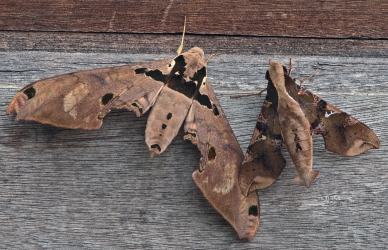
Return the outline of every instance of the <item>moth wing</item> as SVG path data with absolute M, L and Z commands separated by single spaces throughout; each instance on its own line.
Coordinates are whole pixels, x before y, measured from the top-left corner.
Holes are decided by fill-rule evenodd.
M 238 181 L 239 168 L 243 159 L 243 154 L 236 138 L 214 93 L 208 81 L 200 88 L 200 93 L 201 98 L 195 98 L 187 116 L 185 125 L 186 139 L 190 139 L 197 146 L 201 153 L 200 169 L 193 173 L 193 179 L 206 198 L 213 206 L 234 228 L 240 238 L 251 240 L 257 230 L 259 223 L 259 202 L 257 194 L 254 192 L 245 197 L 242 193 Z
M 277 105 L 278 99 L 276 90 L 273 85 L 274 84 L 269 83 L 267 89 L 267 95 L 258 118 L 254 132 L 243 161 L 239 176 L 239 183 L 244 195 L 248 195 L 252 191 L 265 188 L 269 186 L 278 178 L 287 163 L 281 153 L 281 147 L 283 143 L 280 128 L 279 117 L 277 111 Z
M 55 76 L 40 80 L 30 84 L 18 92 L 11 101 L 7 110 L 7 114 L 17 114 L 16 120 L 29 120 L 64 128 L 93 130 L 101 128 L 102 122 L 101 112 L 108 113 L 111 108 L 127 108 L 131 110 L 141 109 L 138 115 L 145 112 L 153 103 L 158 93 L 165 83 L 146 75 L 142 69 L 157 69 L 161 72 L 166 72 L 169 64 L 170 60 L 149 63 L 112 67 L 82 71 Z M 138 106 L 148 102 L 150 105 L 143 107 Z M 135 107 L 130 104 L 137 103 Z M 125 93 L 121 96 L 117 96 L 123 93 Z
M 335 153 L 347 156 L 353 156 L 358 155 L 366 151 L 366 150 L 380 148 L 380 143 L 378 138 L 374 132 L 370 128 L 360 121 L 352 116 L 334 106 L 307 90 L 298 86 L 299 98 L 299 102 L 306 116 L 310 122 L 313 134 L 321 134 L 324 139 L 326 149 Z

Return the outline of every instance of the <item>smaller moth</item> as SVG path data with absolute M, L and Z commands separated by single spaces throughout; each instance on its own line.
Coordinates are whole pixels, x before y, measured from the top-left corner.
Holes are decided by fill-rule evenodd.
M 347 156 L 356 156 L 370 149 L 380 149 L 379 139 L 371 129 L 357 119 L 332 105 L 300 86 L 290 77 L 292 66 L 289 72 L 279 62 L 271 61 L 266 75 L 268 81 L 267 90 L 267 95 L 258 118 L 252 138 L 244 158 L 239 179 L 241 188 L 245 196 L 258 189 L 262 189 L 271 185 L 279 176 L 286 164 L 285 160 L 281 154 L 280 148 L 284 145 L 289 153 L 298 173 L 295 182 L 309 187 L 312 181 L 317 177 L 318 173 L 312 170 L 313 160 L 312 135 L 323 135 L 326 149 L 335 153 Z

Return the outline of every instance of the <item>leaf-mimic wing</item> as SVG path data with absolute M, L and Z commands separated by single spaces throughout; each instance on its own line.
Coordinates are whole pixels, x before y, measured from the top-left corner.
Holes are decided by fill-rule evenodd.
M 238 184 L 238 175 L 243 156 L 238 143 L 228 123 L 216 97 L 206 79 L 206 66 L 202 49 L 196 47 L 179 55 L 172 60 L 161 61 L 150 63 L 90 70 L 55 76 L 32 83 L 17 93 L 8 107 L 7 114 L 13 113 L 17 114 L 17 120 L 30 120 L 65 128 L 78 129 L 97 129 L 101 127 L 103 117 L 112 109 L 124 108 L 135 111 L 138 116 L 144 113 L 152 107 L 148 119 L 145 134 L 146 143 L 152 156 L 156 156 L 166 149 L 178 132 L 183 123 L 191 141 L 198 146 L 202 154 L 200 169 L 193 174 L 194 180 L 205 196 L 213 206 L 236 230 L 240 238 L 252 239 L 258 227 L 259 221 L 259 204 L 257 194 L 253 193 L 247 196 L 243 195 Z
M 325 141 L 325 148 L 336 153 L 348 156 L 354 156 L 362 153 L 369 149 L 380 148 L 379 140 L 373 131 L 363 123 L 296 84 L 294 79 L 289 76 L 286 69 L 276 62 L 272 62 L 266 77 L 268 79 L 267 96 L 258 119 L 254 133 L 246 154 L 239 177 L 240 185 L 245 195 L 257 189 L 261 189 L 270 186 L 278 177 L 286 164 L 278 148 L 284 143 L 297 169 L 299 174 L 295 181 L 308 186 L 317 175 L 312 169 L 312 151 L 308 154 L 303 153 L 306 147 L 309 151 L 311 143 L 305 144 L 311 137 L 307 132 L 308 126 L 311 134 L 321 134 Z M 280 73 L 274 77 L 269 73 L 276 67 Z M 299 127 L 304 127 L 302 135 L 298 130 Z M 280 101 L 284 102 L 280 105 Z
M 193 173 L 193 179 L 206 198 L 213 206 L 234 228 L 237 232 L 240 238 L 250 240 L 252 239 L 259 225 L 259 203 L 257 193 L 251 193 L 246 196 L 243 195 L 238 182 L 239 169 L 243 159 L 243 154 L 235 136 L 208 81 L 204 81 L 197 96 L 195 97 L 187 118 L 185 125 L 186 139 L 190 139 L 193 143 L 197 145 L 201 153 L 200 169 Z
M 281 154 L 281 148 L 283 141 L 280 130 L 279 117 L 277 112 L 278 98 L 276 89 L 270 80 L 267 87 L 267 93 L 266 98 L 263 104 L 256 124 L 255 129 L 243 161 L 239 178 L 240 185 L 245 195 L 257 189 L 262 189 L 269 186 L 278 178 L 286 164 L 285 160 Z
M 370 149 L 376 149 L 380 148 L 380 143 L 378 138 L 374 132 L 367 126 L 357 119 L 320 98 L 306 89 L 297 86 L 299 95 L 299 102 L 307 117 L 311 124 L 312 132 L 314 134 L 321 134 L 325 141 L 325 145 L 326 149 L 335 153 L 347 156 L 356 156 Z
M 144 103 L 141 100 L 146 97 L 150 99 L 155 98 L 157 94 L 164 84 L 162 80 L 145 74 L 138 70 L 146 67 L 153 70 L 157 70 L 163 74 L 167 74 L 168 66 L 170 60 L 150 63 L 97 69 L 75 72 L 51 77 L 34 82 L 24 88 L 17 93 L 11 101 L 7 110 L 7 114 L 13 113 L 17 115 L 16 120 L 28 120 L 48 124 L 59 127 L 74 129 L 85 129 L 90 130 L 99 129 L 102 124 L 102 120 L 99 115 L 113 99 L 123 92 L 130 93 L 130 97 L 125 95 L 119 98 L 123 99 L 122 104 L 129 103 Z M 136 108 L 130 105 L 127 107 L 131 109 Z

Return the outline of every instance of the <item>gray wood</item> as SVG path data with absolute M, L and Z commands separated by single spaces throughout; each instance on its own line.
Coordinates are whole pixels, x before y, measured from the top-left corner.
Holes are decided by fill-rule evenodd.
M 185 39 L 186 48 L 197 46 L 203 49 L 208 53 L 219 53 L 249 55 L 274 55 L 281 54 L 285 56 L 304 55 L 338 56 L 381 57 L 388 57 L 388 40 L 336 39 L 321 39 L 301 38 L 279 37 L 251 37 L 247 36 L 203 35 L 202 36 L 186 34 Z M 34 51 L 77 52 L 90 52 L 158 54 L 169 53 L 174 54 L 181 40 L 180 31 L 178 35 L 158 34 L 122 34 L 51 32 L 26 32 L 0 31 L 0 51 L 21 51 L 30 50 Z M 191 28 L 188 24 L 187 31 L 190 32 Z
M 69 53 L 40 51 L 9 52 L 0 52 L 0 153 L 0 230 L 2 249 L 168 249 L 173 248 L 226 249 L 383 249 L 387 246 L 388 176 L 386 169 L 387 137 L 382 131 L 388 122 L 387 79 L 388 71 L 386 58 L 378 57 L 292 56 L 295 68 L 294 77 L 305 78 L 318 68 L 319 73 L 303 85 L 322 98 L 356 117 L 372 128 L 381 139 L 381 149 L 369 151 L 357 157 L 343 157 L 325 150 L 322 138 L 314 136 L 314 170 L 321 172 L 309 189 L 292 182 L 296 172 L 285 149 L 284 153 L 289 163 L 279 179 L 269 188 L 259 191 L 261 206 L 261 222 L 259 230 L 252 242 L 239 241 L 231 226 L 210 206 L 192 181 L 191 174 L 198 166 L 200 155 L 196 148 L 179 135 L 162 155 L 151 159 L 143 139 L 147 115 L 139 118 L 127 111 L 115 111 L 108 115 L 100 131 L 64 130 L 36 123 L 16 123 L 13 116 L 5 116 L 6 106 L 18 89 L 32 81 L 62 73 L 94 68 L 171 58 L 174 54 Z M 242 55 L 224 54 L 211 58 L 208 75 L 243 150 L 248 145 L 264 96 L 230 99 L 230 95 L 258 92 L 266 87 L 264 76 L 269 60 L 278 60 L 287 65 L 289 55 Z

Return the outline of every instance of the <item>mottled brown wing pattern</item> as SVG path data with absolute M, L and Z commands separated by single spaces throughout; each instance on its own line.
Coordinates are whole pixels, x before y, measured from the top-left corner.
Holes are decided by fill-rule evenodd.
M 306 116 L 311 124 L 312 134 L 322 135 L 325 141 L 325 147 L 326 149 L 335 153 L 347 156 L 356 156 L 370 149 L 376 149 L 380 148 L 380 143 L 378 138 L 374 132 L 366 125 L 357 119 L 327 102 L 305 89 L 297 86 L 299 95 L 298 95 L 300 104 Z
M 255 127 L 254 132 L 246 153 L 244 159 L 241 169 L 239 180 L 241 188 L 244 194 L 245 195 L 257 189 L 262 189 L 271 185 L 279 176 L 286 164 L 285 160 L 281 154 L 281 148 L 283 141 L 281 134 L 278 114 L 277 112 L 278 98 L 276 90 L 271 81 L 268 81 L 267 92 L 266 98 L 263 104 Z
M 252 239 L 259 226 L 259 201 L 256 193 L 251 193 L 246 196 L 243 195 L 238 182 L 239 169 L 243 159 L 243 154 L 236 138 L 215 95 L 209 82 L 206 80 L 199 90 L 198 96 L 194 100 L 185 124 L 186 139 L 190 139 L 193 143 L 197 145 L 201 153 L 200 169 L 193 173 L 193 179 L 206 198 L 229 223 L 234 227 L 240 238 L 250 240 Z
M 310 148 L 311 143 L 305 143 L 314 134 L 323 136 L 326 149 L 336 153 L 348 156 L 354 156 L 362 153 L 369 149 L 380 148 L 379 140 L 371 129 L 358 120 L 296 84 L 294 79 L 289 76 L 286 69 L 276 62 L 272 62 L 266 76 L 268 80 L 267 95 L 259 116 L 254 133 L 243 162 L 240 174 L 239 181 L 244 194 L 267 187 L 277 179 L 285 165 L 285 162 L 279 151 L 273 151 L 285 144 L 290 155 L 298 171 L 298 176 L 294 181 L 309 186 L 317 175 L 312 169 L 312 155 L 301 154 L 305 148 Z M 306 123 L 303 135 L 299 134 L 298 129 L 301 123 Z M 303 113 L 303 117 L 289 110 L 296 110 L 299 114 Z M 279 105 L 279 99 L 284 101 L 284 105 Z M 284 137 L 289 138 L 288 147 Z M 310 131 L 308 136 L 307 129 L 308 125 Z M 281 119 L 285 120 L 282 125 Z M 294 123 L 294 127 L 289 126 Z
M 149 114 L 145 134 L 146 143 L 152 156 L 156 156 L 165 150 L 177 134 L 181 126 L 185 124 L 186 137 L 196 144 L 201 152 L 200 169 L 193 174 L 194 180 L 205 196 L 213 206 L 236 230 L 240 238 L 251 240 L 259 226 L 259 203 L 257 194 L 253 193 L 247 196 L 243 195 L 238 184 L 238 172 L 243 158 L 243 154 L 214 93 L 210 85 L 207 81 L 206 65 L 202 48 L 193 48 L 188 51 L 180 54 L 172 60 L 83 71 L 56 76 L 34 82 L 17 93 L 10 103 L 7 112 L 17 114 L 16 120 L 30 120 L 65 128 L 91 130 L 100 128 L 104 117 L 112 109 L 119 109 L 124 108 L 135 111 L 138 117 L 152 107 Z
M 144 64 L 130 65 L 90 70 L 75 72 L 51 77 L 34 82 L 24 88 L 17 93 L 11 101 L 7 110 L 7 114 L 17 114 L 16 120 L 29 120 L 64 128 L 93 130 L 101 128 L 103 120 L 99 118 L 99 114 L 111 100 L 127 89 L 133 89 L 131 98 L 134 103 L 138 99 L 163 86 L 163 82 L 157 81 L 142 74 L 137 74 L 135 69 L 144 67 L 159 68 L 166 73 L 167 67 L 171 60 Z

